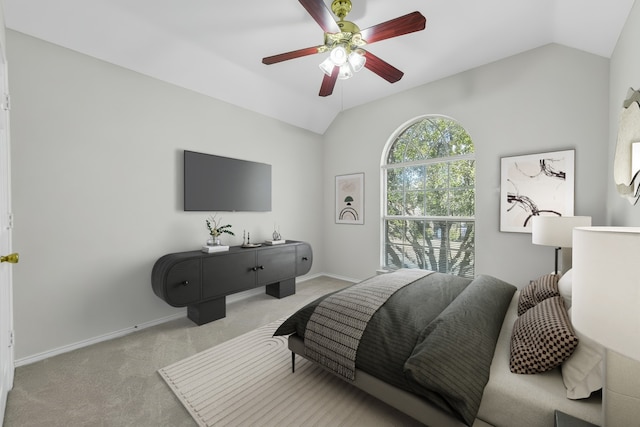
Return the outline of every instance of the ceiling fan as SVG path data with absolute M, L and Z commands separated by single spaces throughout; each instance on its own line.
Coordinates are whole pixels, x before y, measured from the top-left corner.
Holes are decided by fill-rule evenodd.
M 351 9 L 352 5 L 350 0 L 333 0 L 331 10 L 340 19 L 336 21 L 327 7 L 322 0 L 298 0 L 324 31 L 324 45 L 310 47 L 263 58 L 262 63 L 269 65 L 301 57 L 319 53 L 330 52 L 329 57 L 319 66 L 325 74 L 320 90 L 319 95 L 324 97 L 332 94 L 337 79 L 347 79 L 364 67 L 370 70 L 391 83 L 395 83 L 401 79 L 404 73 L 378 57 L 363 49 L 364 45 L 426 29 L 426 19 L 421 13 L 416 11 L 362 30 L 355 24 L 344 19 Z

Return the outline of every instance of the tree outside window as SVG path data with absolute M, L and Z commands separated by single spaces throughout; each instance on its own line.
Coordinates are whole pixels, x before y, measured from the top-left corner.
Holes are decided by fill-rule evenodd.
M 439 116 L 419 118 L 399 133 L 391 143 L 383 165 L 385 200 L 383 219 L 383 229 L 384 267 L 389 269 L 418 268 L 470 277 L 474 277 L 475 227 L 475 164 L 473 143 L 466 131 L 454 120 Z

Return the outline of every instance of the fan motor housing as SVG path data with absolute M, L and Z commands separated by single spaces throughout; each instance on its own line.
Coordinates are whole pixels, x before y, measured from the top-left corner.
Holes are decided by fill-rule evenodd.
M 351 11 L 352 5 L 350 0 L 334 0 L 331 5 L 331 9 L 335 15 L 342 19 Z
M 360 30 L 358 26 L 352 22 L 342 20 L 337 22 L 338 25 L 343 33 L 348 33 L 355 34 L 360 33 Z

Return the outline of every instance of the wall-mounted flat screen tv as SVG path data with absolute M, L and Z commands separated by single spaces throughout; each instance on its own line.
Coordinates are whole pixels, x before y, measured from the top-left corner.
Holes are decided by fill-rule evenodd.
M 249 161 L 184 150 L 184 211 L 271 211 L 271 165 Z

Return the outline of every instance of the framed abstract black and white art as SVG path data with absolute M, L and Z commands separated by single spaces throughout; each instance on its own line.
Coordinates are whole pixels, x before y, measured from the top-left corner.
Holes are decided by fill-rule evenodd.
M 542 215 L 570 216 L 574 215 L 574 195 L 575 175 L 574 170 L 575 150 L 566 150 L 553 152 L 507 157 L 501 158 L 500 218 L 500 231 L 511 232 L 531 233 L 531 220 L 533 216 Z

